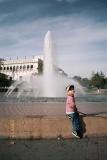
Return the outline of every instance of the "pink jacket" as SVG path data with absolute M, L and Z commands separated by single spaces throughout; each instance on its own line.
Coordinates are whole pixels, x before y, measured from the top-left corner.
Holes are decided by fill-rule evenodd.
M 66 107 L 66 113 L 75 112 L 75 100 L 73 96 L 67 96 Z

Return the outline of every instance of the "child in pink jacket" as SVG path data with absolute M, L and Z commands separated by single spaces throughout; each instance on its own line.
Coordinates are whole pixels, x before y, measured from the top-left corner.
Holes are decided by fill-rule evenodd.
M 66 108 L 66 112 L 67 116 L 71 119 L 72 125 L 73 128 L 72 133 L 75 137 L 80 138 L 80 134 L 79 136 L 80 130 L 80 119 L 79 114 L 76 107 L 74 93 L 74 85 L 71 85 L 66 88 L 67 89 L 67 93 Z

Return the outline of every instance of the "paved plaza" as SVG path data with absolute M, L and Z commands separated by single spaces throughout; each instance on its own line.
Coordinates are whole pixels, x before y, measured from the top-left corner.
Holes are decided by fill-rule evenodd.
M 0 160 L 107 160 L 107 137 L 97 137 L 93 138 L 88 138 L 78 139 L 74 138 L 70 139 L 64 139 L 44 140 L 13 140 L 15 141 L 9 140 L 5 140 L 1 139 L 0 142 Z
M 8 102 L 0 102 L 0 118 L 4 118 L 21 117 L 26 117 L 31 116 L 29 117 L 40 116 L 57 116 L 62 115 L 60 116 L 65 116 L 65 102 L 32 102 L 10 102 L 6 101 Z M 77 107 L 80 112 L 87 114 L 87 116 L 89 115 L 98 116 L 96 115 L 107 117 L 107 102 L 77 102 Z
M 92 137 L 88 138 L 88 137 L 81 139 L 71 138 L 73 139 L 61 139 L 63 138 L 56 139 L 52 139 L 26 140 L 14 140 L 14 141 L 7 139 L 1 139 L 0 142 L 0 160 L 107 160 L 107 136 L 103 137 Z M 34 118 L 38 115 L 39 116 L 43 115 L 43 116 L 47 115 L 52 116 L 57 115 L 55 116 L 60 116 L 64 117 L 65 115 L 65 102 L 56 103 L 30 103 L 32 102 L 27 103 L 23 102 L 24 103 L 11 103 L 1 102 L 0 113 L 0 118 L 21 118 L 28 117 L 29 119 L 29 116 Z M 99 102 L 101 103 L 95 102 L 78 102 L 77 106 L 80 112 L 83 112 L 87 114 L 87 116 L 91 115 L 92 116 L 100 116 L 105 120 L 107 117 L 107 102 Z M 44 128 L 44 133 L 46 130 L 46 128 Z M 95 125 L 95 120 L 94 123 Z M 102 131 L 104 130 L 99 130 Z

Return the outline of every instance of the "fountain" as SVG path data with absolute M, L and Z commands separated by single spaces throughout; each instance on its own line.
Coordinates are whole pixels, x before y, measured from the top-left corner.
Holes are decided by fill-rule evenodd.
M 59 73 L 57 65 L 55 62 L 56 62 L 56 57 L 55 53 L 56 53 L 51 31 L 48 31 L 44 39 L 44 64 L 43 75 L 41 76 L 37 75 L 35 76 L 30 74 L 23 77 L 23 79 L 19 80 L 12 84 L 12 86 L 11 86 L 6 94 L 8 96 L 13 92 L 15 88 L 18 88 L 17 97 L 23 96 L 36 97 L 65 97 L 65 89 L 67 85 L 71 84 L 75 85 L 76 90 L 77 92 L 75 93 L 84 93 L 83 88 L 77 82 L 61 73 Z
M 76 92 L 78 94 L 84 92 L 81 86 L 77 82 L 61 73 L 59 73 L 55 58 L 55 53 L 54 49 L 55 49 L 51 32 L 49 30 L 45 36 L 44 45 L 44 70 L 42 76 L 38 75 L 35 76 L 30 74 L 26 75 L 21 79 L 13 83 L 6 94 L 9 98 L 4 97 L 4 99 L 0 99 L 1 100 L 0 104 L 0 112 L 1 120 L 0 133 L 1 137 L 14 138 L 12 139 L 21 138 L 34 138 L 38 139 L 43 138 L 56 138 L 60 137 L 65 138 L 70 138 L 71 134 L 71 129 L 69 130 L 68 122 L 65 115 L 65 98 L 62 98 L 63 100 L 59 101 L 61 98 L 57 99 L 55 97 L 65 97 L 66 93 L 65 89 L 67 85 L 72 84 L 75 86 Z M 92 99 L 90 102 L 85 102 L 83 98 L 83 103 L 81 100 L 77 104 L 78 110 L 86 114 L 93 115 L 103 114 L 107 113 L 107 103 L 106 101 L 101 103 L 97 102 L 92 103 Z M 106 117 L 96 117 L 95 119 L 86 117 L 84 118 L 85 122 L 84 124 L 89 125 L 87 132 L 92 134 L 96 135 L 100 129 L 103 136 L 107 132 L 106 121 Z M 101 121 L 99 128 L 96 130 L 96 124 Z M 40 96 L 40 101 L 44 103 L 37 103 Z M 16 92 L 18 98 L 13 97 Z M 15 89 L 19 90 L 14 92 Z M 46 102 L 44 100 L 46 96 Z M 90 126 L 91 123 L 94 126 Z M 105 99 L 107 100 L 107 95 Z M 93 120 L 95 121 L 93 124 Z M 94 130 L 93 132 L 92 127 Z M 5 125 L 5 130 L 4 128 Z M 103 130 L 102 128 L 103 125 Z
M 55 91 L 54 86 L 56 86 L 55 83 L 56 82 L 55 79 L 56 75 L 55 70 L 55 58 L 54 60 L 55 55 L 53 54 L 55 54 L 54 47 L 55 49 L 54 45 L 52 35 L 50 31 L 48 31 L 45 37 L 44 42 L 44 64 L 43 79 L 44 79 L 43 86 L 43 95 L 45 95 L 47 97 L 55 97 Z

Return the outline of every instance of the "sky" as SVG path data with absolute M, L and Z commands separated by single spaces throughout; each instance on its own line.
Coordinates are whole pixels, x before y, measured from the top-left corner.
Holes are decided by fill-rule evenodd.
M 53 38 L 55 43 L 56 51 L 55 55 L 57 60 L 57 65 L 61 68 L 70 76 L 77 75 L 83 77 L 91 77 L 92 72 L 98 72 L 102 71 L 107 77 L 107 14 L 107 0 L 0 0 L 0 58 L 9 59 L 15 59 L 19 56 L 19 59 L 26 57 L 29 58 L 35 55 L 43 55 L 44 37 L 48 30 L 52 31 Z

